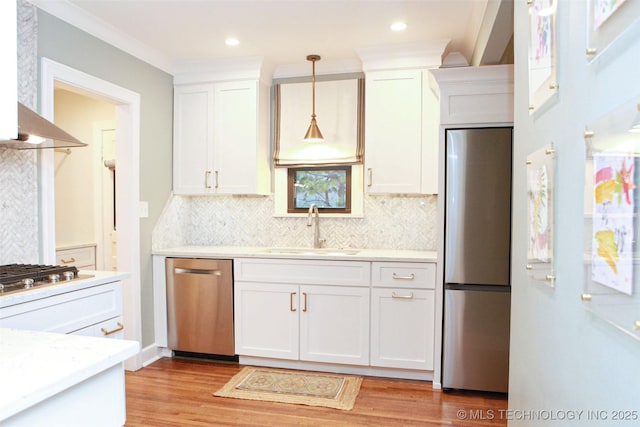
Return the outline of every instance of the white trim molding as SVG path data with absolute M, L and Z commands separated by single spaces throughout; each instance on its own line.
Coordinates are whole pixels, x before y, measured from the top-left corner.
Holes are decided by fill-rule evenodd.
M 142 342 L 140 263 L 139 190 L 140 150 L 140 94 L 46 58 L 41 59 L 41 114 L 52 122 L 54 118 L 54 91 L 56 83 L 61 83 L 81 93 L 96 96 L 115 105 L 116 111 L 116 150 L 118 154 L 118 165 L 116 181 L 116 194 L 118 234 L 117 250 L 118 254 L 118 270 L 130 272 L 130 278 L 123 280 L 125 338 Z M 41 260 L 46 263 L 55 262 L 55 210 L 53 150 L 40 150 L 40 168 L 41 244 Z M 127 370 L 138 370 L 141 366 L 140 353 L 124 362 Z
M 144 44 L 113 26 L 89 13 L 69 1 L 27 0 L 40 9 L 78 28 L 83 31 L 140 59 L 170 74 L 174 71 L 174 64 L 163 54 L 155 49 Z

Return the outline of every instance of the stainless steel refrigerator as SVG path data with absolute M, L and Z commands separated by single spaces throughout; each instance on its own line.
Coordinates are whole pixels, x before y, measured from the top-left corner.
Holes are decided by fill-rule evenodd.
M 443 339 L 443 388 L 507 393 L 508 389 L 510 306 L 510 256 L 512 176 L 512 127 L 498 128 L 446 129 L 445 176 L 444 306 Z

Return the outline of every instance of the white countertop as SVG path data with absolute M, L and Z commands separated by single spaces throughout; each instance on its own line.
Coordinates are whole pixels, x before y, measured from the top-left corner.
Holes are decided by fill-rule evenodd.
M 2 371 L 0 386 L 0 420 L 6 419 L 123 361 L 139 351 L 139 342 L 133 341 L 59 334 L 53 333 L 0 328 L 0 364 Z
M 4 295 L 0 294 L 0 308 L 7 307 L 16 304 L 24 303 L 30 301 L 77 290 L 108 283 L 125 279 L 129 277 L 129 273 L 110 271 L 88 271 L 80 270 L 78 275 L 87 277 L 66 282 L 62 281 L 53 285 L 37 286 L 28 291 L 11 293 Z
M 386 249 L 358 249 L 344 248 L 345 253 L 339 253 L 340 249 L 336 249 L 333 253 L 331 248 L 324 248 L 314 253 L 314 248 L 282 248 L 260 247 L 212 246 L 181 246 L 152 251 L 154 255 L 185 257 L 204 257 L 227 258 L 255 257 L 262 258 L 309 259 L 336 259 L 343 260 L 423 262 L 437 262 L 437 252 L 433 251 L 398 250 Z M 301 253 L 293 253 L 297 250 Z M 278 252 L 279 248 L 283 252 Z

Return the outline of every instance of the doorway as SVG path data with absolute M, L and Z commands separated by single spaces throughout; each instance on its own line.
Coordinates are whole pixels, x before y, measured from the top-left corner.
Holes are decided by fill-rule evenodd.
M 125 338 L 142 342 L 141 313 L 140 254 L 139 197 L 140 146 L 140 95 L 127 89 L 46 58 L 41 59 L 41 114 L 49 120 L 54 121 L 54 92 L 56 84 L 74 88 L 115 106 L 115 147 L 118 163 L 114 173 L 115 183 L 116 222 L 118 230 L 117 248 L 118 270 L 130 273 L 123 281 L 123 314 L 125 325 Z M 41 245 L 40 252 L 42 262 L 48 264 L 55 263 L 55 203 L 54 158 L 53 150 L 39 150 L 39 176 Z M 142 367 L 141 352 L 125 361 L 125 369 L 136 370 Z
M 89 145 L 78 149 L 54 149 L 55 211 L 55 229 L 56 251 L 58 255 L 68 250 L 84 253 L 81 257 L 85 263 L 76 265 L 79 269 L 117 271 L 117 251 L 115 187 L 116 148 L 115 143 L 115 104 L 101 99 L 97 99 L 77 88 L 55 82 L 54 87 L 54 122 L 58 125 Z

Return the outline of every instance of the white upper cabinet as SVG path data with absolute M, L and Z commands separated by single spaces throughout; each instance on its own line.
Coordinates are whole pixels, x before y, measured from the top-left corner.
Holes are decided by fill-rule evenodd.
M 368 193 L 383 193 L 436 194 L 437 189 L 438 103 L 435 96 L 428 87 L 426 71 L 418 69 L 374 71 L 366 73 L 365 142 L 366 189 Z
M 175 194 L 204 194 L 210 185 L 207 181 L 213 167 L 211 163 L 214 154 L 208 151 L 213 149 L 213 125 L 212 121 L 213 101 L 213 85 L 204 84 L 198 85 L 176 86 L 174 90 L 174 154 L 173 185 Z
M 234 82 L 176 85 L 174 92 L 174 193 L 198 195 L 207 194 L 268 194 L 270 190 L 270 174 L 268 148 L 269 116 L 269 96 L 268 87 L 257 80 L 247 80 Z

